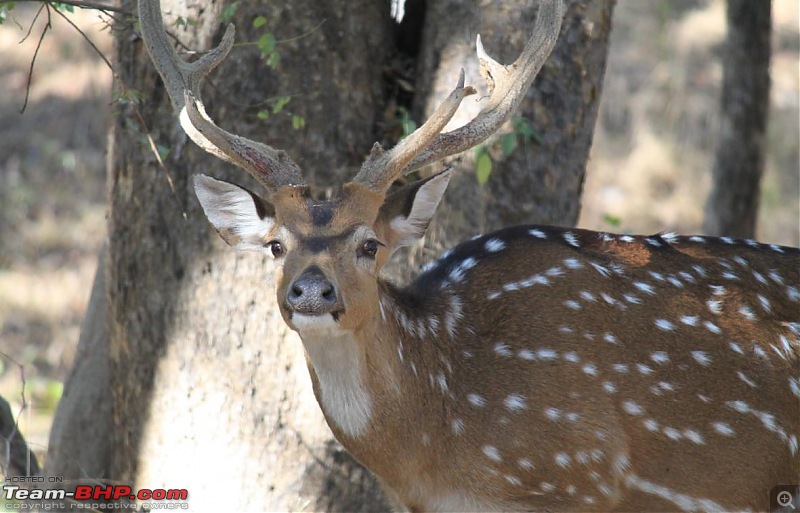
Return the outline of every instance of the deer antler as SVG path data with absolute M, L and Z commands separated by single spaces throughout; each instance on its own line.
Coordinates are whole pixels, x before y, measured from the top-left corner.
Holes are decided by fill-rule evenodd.
M 457 110 L 461 102 L 465 97 L 476 93 L 475 89 L 470 86 L 464 87 L 465 76 L 462 68 L 457 86 L 426 122 L 422 126 L 400 142 L 389 151 L 385 152 L 380 144 L 376 142 L 373 147 L 369 156 L 362 166 L 354 181 L 365 184 L 373 190 L 386 191 L 394 180 L 401 174 L 407 163 L 432 142 L 450 120 Z
M 528 88 L 551 52 L 558 37 L 564 12 L 562 0 L 542 0 L 532 35 L 517 60 L 509 66 L 504 66 L 487 55 L 478 35 L 477 48 L 481 74 L 488 84 L 490 96 L 480 113 L 466 125 L 447 133 L 439 133 L 458 107 L 461 99 L 475 90 L 470 87 L 463 88 L 463 74 L 458 86 L 425 124 L 389 152 L 384 154 L 377 143 L 355 180 L 377 188 L 385 189 L 399 176 L 475 146 L 496 132 L 517 108 Z
M 224 60 L 233 45 L 235 28 L 229 24 L 220 45 L 195 62 L 189 63 L 181 60 L 168 40 L 164 29 L 159 0 L 139 0 L 139 14 L 142 36 L 152 60 L 166 87 L 174 107 L 180 114 L 181 125 L 189 137 L 200 147 L 217 157 L 241 167 L 257 179 L 271 192 L 285 186 L 305 186 L 299 168 L 284 151 L 275 149 L 267 145 L 232 134 L 218 127 L 206 113 L 200 95 L 200 89 L 203 79 Z

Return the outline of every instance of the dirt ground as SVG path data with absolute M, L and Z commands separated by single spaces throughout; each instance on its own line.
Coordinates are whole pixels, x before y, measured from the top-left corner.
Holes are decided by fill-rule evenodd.
M 0 352 L 0 394 L 11 402 L 25 433 L 39 454 L 45 451 L 52 417 L 76 349 L 81 320 L 89 295 L 99 249 L 105 234 L 105 149 L 108 119 L 112 114 L 111 73 L 77 32 L 56 15 L 37 57 L 27 108 L 22 114 L 28 71 L 44 20 L 40 17 L 29 37 L 22 41 L 38 6 L 19 3 L 0 31 Z M 619 0 L 600 117 L 586 183 L 580 226 L 593 229 L 648 233 L 664 230 L 700 233 L 703 204 L 710 185 L 711 158 L 718 119 L 718 89 L 722 74 L 720 51 L 725 32 L 724 0 Z M 769 151 L 763 186 L 758 239 L 772 243 L 800 246 L 800 40 L 797 0 L 773 0 L 774 26 Z M 89 11 L 69 15 L 106 55 L 111 55 L 111 38 L 105 24 Z M 27 407 L 22 407 L 23 370 Z

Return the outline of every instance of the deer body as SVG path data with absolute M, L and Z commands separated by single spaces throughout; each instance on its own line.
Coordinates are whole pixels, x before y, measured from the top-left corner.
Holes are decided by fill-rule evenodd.
M 270 254 L 277 260 L 277 304 L 285 321 L 303 340 L 315 394 L 334 435 L 360 461 L 381 478 L 410 511 L 654 511 L 764 510 L 772 487 L 800 480 L 800 251 L 794 249 L 726 238 L 615 235 L 574 229 L 533 226 L 509 228 L 465 242 L 425 268 L 404 288 L 382 279 L 381 268 L 396 249 L 421 239 L 448 185 L 450 170 L 393 190 L 390 185 L 403 174 L 468 148 L 486 139 L 508 120 L 555 43 L 564 9 L 559 0 L 542 0 L 532 37 L 515 63 L 505 67 L 487 56 L 478 38 L 478 58 L 490 90 L 481 113 L 465 127 L 440 134 L 464 97 L 476 93 L 461 76 L 457 86 L 426 123 L 387 152 L 376 143 L 358 174 L 331 200 L 317 201 L 286 153 L 222 130 L 208 117 L 199 96 L 200 80 L 224 58 L 234 42 L 230 26 L 220 46 L 192 64 L 180 61 L 165 34 L 157 0 L 138 1 L 143 37 L 188 135 L 205 150 L 248 171 L 266 187 L 266 196 L 199 174 L 193 183 L 201 206 L 219 235 L 233 248 Z
M 800 259 L 795 249 L 714 238 L 665 236 L 639 237 L 531 226 L 511 228 L 464 243 L 425 270 L 405 290 L 383 283 L 380 300 L 364 330 L 350 335 L 353 355 L 324 370 L 313 356 L 308 360 L 315 392 L 335 436 L 366 466 L 374 470 L 412 509 L 534 510 L 558 507 L 568 511 L 764 509 L 770 487 L 795 481 L 800 473 L 800 349 L 797 341 L 800 328 Z M 318 372 L 358 376 L 369 397 L 369 419 L 355 430 L 339 421 L 343 412 L 359 409 L 324 399 L 326 392 Z M 324 344 L 326 334 L 300 331 L 307 349 Z M 735 493 L 720 494 L 708 484 L 716 482 Z

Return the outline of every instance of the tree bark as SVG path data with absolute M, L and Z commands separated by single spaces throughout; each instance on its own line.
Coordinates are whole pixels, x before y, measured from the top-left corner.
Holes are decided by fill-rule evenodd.
M 203 172 L 258 188 L 241 173 L 188 144 L 140 40 L 123 30 L 117 37 L 117 73 L 128 86 L 144 93 L 141 105 L 125 105 L 111 128 L 107 281 L 111 407 L 110 447 L 114 448 L 108 475 L 116 481 L 147 488 L 187 488 L 192 510 L 377 511 L 390 508 L 375 479 L 334 442 L 313 397 L 300 340 L 284 326 L 276 306 L 272 263 L 255 254 L 238 254 L 224 246 L 207 223 L 189 185 L 192 172 Z M 392 88 L 383 72 L 395 50 L 388 4 L 369 0 L 299 1 L 277 5 L 267 1 L 239 2 L 234 18 L 238 43 L 255 41 L 268 30 L 280 41 L 281 64 L 275 71 L 266 66 L 255 45 L 237 46 L 205 87 L 204 98 L 209 113 L 226 129 L 286 150 L 302 167 L 309 182 L 328 189 L 354 175 L 375 140 L 384 139 Z M 602 81 L 612 2 L 572 1 L 554 63 L 547 65 L 536 92 L 530 92 L 526 112 L 543 133 L 542 142 L 520 150 L 493 175 L 488 188 L 474 187 L 474 174 L 464 172 L 442 211 L 427 247 L 453 242 L 464 234 L 510 222 L 574 222 Z M 169 28 L 191 49 L 208 49 L 221 37 L 220 11 L 231 2 L 163 2 L 167 23 L 179 16 L 194 21 L 185 29 Z M 506 10 L 491 19 L 496 32 L 514 41 L 516 49 L 494 54 L 509 61 L 533 24 L 533 12 L 519 16 Z M 435 65 L 415 88 L 419 106 L 440 102 L 438 75 L 452 88 L 456 76 Z M 293 96 L 285 110 L 305 118 L 305 128 L 293 130 L 290 116 L 276 115 L 265 123 L 256 116 L 270 98 Z M 428 6 L 422 52 L 436 52 L 431 41 L 446 41 L 447 23 L 430 21 L 438 13 L 435 1 Z M 162 172 L 135 121 L 137 107 L 157 144 L 170 149 Z M 269 24 L 254 29 L 254 17 L 264 16 Z M 460 65 L 476 61 L 472 52 Z M 523 20 L 511 29 L 508 19 Z
M 770 82 L 769 67 L 771 52 L 771 1 L 727 0 L 728 33 L 724 51 L 724 66 L 721 99 L 721 126 L 715 152 L 712 189 L 705 208 L 704 231 L 710 235 L 724 235 L 745 238 L 754 238 L 760 191 L 760 181 L 764 166 Z
M 107 309 L 105 272 L 106 268 L 106 248 L 102 247 L 98 260 L 98 265 L 87 310 L 83 321 L 74 364 L 66 380 L 64 391 L 54 418 L 48 445 L 45 473 L 49 476 L 70 478 L 73 485 L 83 483 L 83 479 L 97 480 L 109 478 L 109 464 L 113 449 L 106 438 L 111 428 L 111 405 L 108 395 L 110 385 L 109 364 L 109 334 Z

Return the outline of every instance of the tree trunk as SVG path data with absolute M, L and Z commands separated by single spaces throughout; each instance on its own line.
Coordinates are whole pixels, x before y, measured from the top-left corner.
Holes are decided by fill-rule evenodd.
M 140 41 L 124 30 L 117 38 L 117 72 L 124 82 L 144 95 L 138 107 L 156 143 L 170 149 L 162 172 L 138 128 L 133 103 L 124 107 L 113 126 L 109 175 L 110 208 L 106 292 L 109 310 L 111 382 L 110 478 L 142 488 L 188 488 L 192 510 L 377 511 L 390 507 L 375 481 L 332 439 L 313 396 L 299 338 L 285 327 L 276 308 L 272 263 L 258 255 L 234 253 L 220 241 L 206 221 L 188 183 L 193 171 L 247 183 L 246 176 L 188 144 Z M 388 4 L 369 0 L 297 1 L 289 3 L 239 2 L 234 18 L 238 43 L 256 41 L 268 30 L 279 40 L 280 64 L 275 71 L 267 67 L 255 45 L 237 46 L 205 87 L 204 97 L 209 113 L 226 129 L 286 150 L 302 167 L 309 182 L 327 188 L 353 175 L 375 141 L 383 139 L 393 90 L 383 73 L 395 50 Z M 465 233 L 517 221 L 574 222 L 599 97 L 613 2 L 572 1 L 553 64 L 547 64 L 537 92 L 531 92 L 524 111 L 542 134 L 540 143 L 523 146 L 494 171 L 487 188 L 478 189 L 473 173 L 462 173 L 434 232 L 435 240 L 453 241 Z M 178 0 L 162 1 L 167 25 L 178 16 L 194 21 L 186 29 L 168 26 L 189 49 L 209 49 L 221 36 L 220 12 L 232 2 L 194 2 L 191 10 Z M 494 55 L 510 61 L 532 25 L 534 13 L 492 15 L 482 18 L 517 46 Z M 419 106 L 439 102 L 439 75 L 451 88 L 457 75 L 435 65 L 422 64 L 415 94 Z M 448 30 L 433 1 L 427 8 L 423 56 L 448 39 L 437 33 Z M 291 94 L 286 110 L 305 119 L 305 127 L 293 130 L 291 117 L 280 113 L 263 122 L 256 112 L 270 107 L 269 100 Z M 482 26 L 473 22 L 462 31 L 471 39 Z M 264 15 L 268 25 L 256 29 L 251 21 Z M 496 49 L 505 42 L 487 38 L 487 50 Z M 464 56 L 458 65 L 474 65 L 475 55 Z M 508 19 L 523 20 L 510 29 Z M 465 11 L 484 12 L 474 4 Z
M 745 238 L 754 238 L 759 200 L 761 176 L 764 168 L 770 83 L 769 68 L 771 49 L 771 1 L 727 0 L 727 38 L 724 51 L 724 65 L 721 101 L 721 126 L 715 153 L 712 188 L 705 210 L 704 231 L 710 235 L 724 235 Z
M 109 363 L 109 334 L 105 280 L 106 248 L 102 247 L 100 254 L 96 274 L 85 316 L 83 321 L 74 364 L 66 380 L 64 391 L 54 418 L 48 445 L 45 471 L 48 476 L 71 478 L 71 484 L 87 484 L 80 478 L 87 478 L 91 481 L 108 478 L 112 449 L 106 438 L 111 428 L 111 407 L 108 392 L 110 386 Z
M 208 226 L 188 182 L 195 170 L 242 182 L 242 174 L 208 156 L 187 142 L 141 42 L 119 37 L 118 70 L 128 85 L 146 93 L 141 108 L 155 141 L 171 149 L 164 174 L 130 126 L 131 111 L 116 119 L 110 187 L 109 256 L 113 422 L 113 446 L 119 449 L 110 472 L 115 479 L 150 488 L 188 488 L 193 510 L 373 511 L 387 508 L 371 477 L 333 443 L 312 394 L 299 339 L 287 329 L 274 307 L 273 265 L 258 255 L 240 255 L 228 250 Z M 369 0 L 299 1 L 289 3 L 239 2 L 234 18 L 239 43 L 255 41 L 268 30 L 280 41 L 281 66 L 270 70 L 256 46 L 237 46 L 206 86 L 204 97 L 208 110 L 229 131 L 267 141 L 293 155 L 315 183 L 325 185 L 337 182 L 358 165 L 373 143 L 372 128 L 382 109 L 381 70 L 391 26 L 387 6 Z M 196 21 L 190 32 L 173 29 L 189 49 L 209 49 L 221 36 L 219 13 L 229 2 L 196 2 L 201 8 L 189 11 L 181 1 L 162 2 L 163 11 Z M 292 94 L 287 110 L 308 120 L 303 130 L 293 130 L 290 116 L 277 116 L 264 123 L 256 113 L 271 106 L 268 100 Z M 264 28 L 252 27 L 257 15 L 269 21 Z

